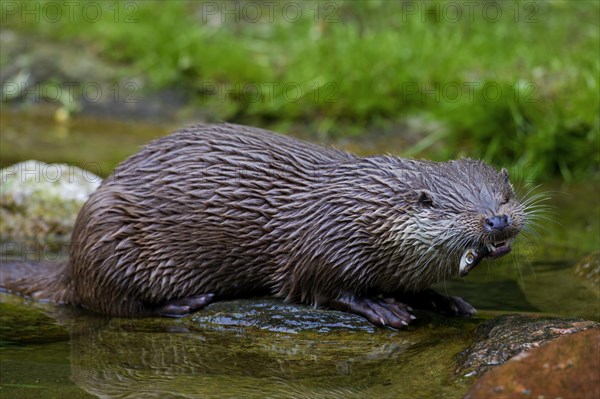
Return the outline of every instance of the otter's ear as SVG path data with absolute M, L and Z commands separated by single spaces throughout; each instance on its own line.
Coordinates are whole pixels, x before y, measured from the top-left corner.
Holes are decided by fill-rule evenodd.
M 510 183 L 509 178 L 509 174 L 507 170 L 503 167 L 500 173 L 501 178 L 502 178 L 505 183 Z
M 418 203 L 423 206 L 428 207 L 432 207 L 434 206 L 434 202 L 433 195 L 430 191 L 426 190 L 418 190 L 417 193 L 418 197 L 417 198 Z

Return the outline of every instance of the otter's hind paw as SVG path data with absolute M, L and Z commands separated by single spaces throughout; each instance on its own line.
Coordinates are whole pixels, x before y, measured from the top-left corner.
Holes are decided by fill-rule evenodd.
M 201 309 L 213 302 L 215 295 L 211 293 L 192 297 L 174 299 L 167 302 L 153 311 L 154 315 L 166 317 L 182 317 Z

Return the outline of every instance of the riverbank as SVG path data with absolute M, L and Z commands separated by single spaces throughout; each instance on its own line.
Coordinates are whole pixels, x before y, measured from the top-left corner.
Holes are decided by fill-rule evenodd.
M 441 2 L 373 2 L 275 3 L 270 13 L 267 3 L 251 2 L 228 3 L 212 2 L 169 2 L 157 7 L 145 2 L 93 3 L 99 10 L 94 18 L 77 8 L 68 19 L 66 12 L 51 20 L 51 2 L 37 2 L 38 19 L 23 13 L 24 3 L 14 3 L 16 9 L 3 8 L 1 64 L 4 104 L 19 107 L 53 98 L 59 107 L 58 120 L 71 113 L 157 119 L 171 118 L 211 122 L 223 120 L 284 130 L 300 125 L 322 137 L 366 136 L 373 131 L 395 131 L 393 126 L 411 126 L 412 139 L 402 155 L 424 156 L 440 160 L 466 155 L 520 170 L 527 168 L 533 179 L 560 177 L 566 180 L 585 180 L 598 174 L 600 64 L 598 60 L 599 5 L 595 2 L 523 2 L 474 4 L 470 13 L 465 4 L 453 2 L 453 9 Z M 56 57 L 67 52 L 73 57 Z

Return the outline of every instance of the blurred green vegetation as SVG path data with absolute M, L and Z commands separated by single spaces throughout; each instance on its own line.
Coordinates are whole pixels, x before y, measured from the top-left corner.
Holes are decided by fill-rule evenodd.
M 306 124 L 325 135 L 350 135 L 416 118 L 424 123 L 437 123 L 441 128 L 427 134 L 406 154 L 442 159 L 465 155 L 482 158 L 496 164 L 533 170 L 533 177 L 546 178 L 559 175 L 568 180 L 585 179 L 598 174 L 600 109 L 600 1 L 451 2 L 413 2 L 372 0 L 339 2 L 222 2 L 141 1 L 129 3 L 95 2 L 103 8 L 102 17 L 90 23 L 80 12 L 56 22 L 23 18 L 18 13 L 4 16 L 5 26 L 89 46 L 100 55 L 121 65 L 125 74 L 147 76 L 151 88 L 175 87 L 185 91 L 215 119 L 254 124 L 273 122 Z

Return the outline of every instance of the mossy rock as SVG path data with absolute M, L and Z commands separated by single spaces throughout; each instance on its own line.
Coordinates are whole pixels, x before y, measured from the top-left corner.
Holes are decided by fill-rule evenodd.
M 61 164 L 48 164 L 38 161 L 31 160 L 9 166 L 1 170 L 0 195 L 0 236 L 3 242 L 32 240 L 39 243 L 58 242 L 66 242 L 69 238 L 78 212 L 91 193 L 97 188 L 101 181 L 99 177 L 92 173 L 71 165 Z

